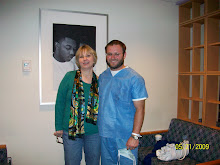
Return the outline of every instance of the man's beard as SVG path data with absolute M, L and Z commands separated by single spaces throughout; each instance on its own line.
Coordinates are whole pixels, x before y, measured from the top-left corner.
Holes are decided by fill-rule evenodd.
M 124 59 L 122 58 L 116 66 L 111 66 L 110 64 L 107 60 L 106 58 L 106 62 L 107 64 L 110 68 L 111 69 L 116 69 L 120 67 L 124 64 Z

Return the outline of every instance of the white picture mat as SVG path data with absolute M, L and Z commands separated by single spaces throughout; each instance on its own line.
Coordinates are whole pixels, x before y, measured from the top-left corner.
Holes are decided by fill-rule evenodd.
M 55 104 L 56 97 L 57 93 L 53 88 L 53 30 L 53 24 L 64 24 L 73 25 L 92 26 L 96 26 L 96 51 L 98 56 L 98 60 L 96 65 L 94 68 L 95 73 L 99 76 L 107 67 L 106 63 L 105 52 L 105 47 L 107 43 L 108 38 L 108 15 L 104 14 L 89 13 L 77 12 L 57 10 L 45 9 L 40 9 L 39 45 L 39 66 L 40 100 L 40 105 L 48 105 Z

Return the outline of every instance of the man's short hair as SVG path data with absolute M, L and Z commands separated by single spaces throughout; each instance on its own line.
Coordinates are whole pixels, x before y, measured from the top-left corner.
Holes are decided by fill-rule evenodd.
M 54 44 L 53 49 L 55 52 L 55 44 L 56 42 L 60 43 L 64 40 L 66 39 L 64 38 L 69 38 L 75 41 L 78 46 L 77 40 L 78 42 L 77 36 L 75 31 L 72 27 L 72 25 L 60 24 L 53 24 L 53 38 Z
M 126 51 L 126 45 L 121 41 L 117 40 L 113 40 L 109 42 L 105 47 L 105 51 L 107 54 L 107 48 L 108 46 L 119 45 L 122 47 L 123 53 L 123 55 Z

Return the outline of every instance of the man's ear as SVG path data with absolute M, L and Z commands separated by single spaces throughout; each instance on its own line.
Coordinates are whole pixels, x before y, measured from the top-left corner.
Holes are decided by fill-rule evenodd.
M 126 57 L 126 53 L 125 51 L 123 58 L 124 56 L 124 60 Z
M 55 47 L 56 49 L 60 48 L 60 43 L 59 42 L 55 42 Z

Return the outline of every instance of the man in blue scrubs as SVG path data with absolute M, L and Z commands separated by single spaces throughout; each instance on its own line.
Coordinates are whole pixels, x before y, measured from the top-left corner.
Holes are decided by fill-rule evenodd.
M 141 128 L 143 123 L 145 111 L 145 100 L 148 96 L 145 86 L 145 82 L 143 78 L 135 71 L 129 67 L 124 65 L 124 60 L 126 57 L 126 47 L 124 43 L 118 40 L 113 40 L 107 44 L 105 48 L 106 54 L 106 61 L 109 67 L 109 68 L 100 75 L 99 80 L 99 112 L 98 121 L 99 133 L 101 137 L 101 159 L 102 165 L 116 165 L 119 163 L 123 165 L 137 164 L 138 148 L 139 141 Z

